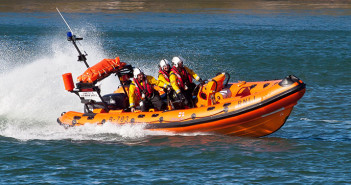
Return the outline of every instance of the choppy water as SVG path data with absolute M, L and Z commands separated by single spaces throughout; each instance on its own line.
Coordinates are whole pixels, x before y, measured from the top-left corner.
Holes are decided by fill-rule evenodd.
M 163 7 L 155 8 L 156 1 L 139 1 L 144 4 L 129 4 L 123 1 L 109 1 L 93 8 L 94 1 L 85 2 L 77 1 L 73 4 L 55 3 L 55 7 L 43 2 L 28 7 L 21 0 L 18 7 L 5 0 L 0 15 L 0 184 L 10 184 L 50 183 L 55 184 L 108 184 L 112 183 L 129 184 L 212 184 L 243 183 L 247 184 L 288 183 L 345 184 L 350 183 L 351 123 L 350 115 L 351 23 L 350 5 L 345 1 L 327 4 L 316 1 L 306 4 L 296 1 L 255 1 L 251 4 L 237 1 L 220 1 L 216 4 L 200 1 L 189 3 L 180 3 L 178 8 L 166 2 Z M 180 55 L 187 59 L 187 63 L 203 78 L 210 78 L 219 71 L 229 71 L 232 80 L 258 81 L 282 78 L 290 74 L 296 75 L 307 83 L 307 92 L 294 109 L 286 124 L 278 132 L 263 138 L 240 138 L 197 133 L 180 135 L 158 132 L 145 131 L 142 126 L 119 126 L 106 124 L 102 126 L 86 126 L 65 130 L 56 123 L 56 118 L 64 111 L 72 110 L 81 111 L 83 107 L 76 96 L 64 91 L 61 74 L 72 71 L 74 79 L 85 70 L 84 64 L 76 62 L 77 54 L 72 45 L 66 41 L 66 28 L 59 15 L 54 10 L 56 5 L 60 8 L 75 33 L 85 38 L 80 45 L 88 54 L 88 63 L 92 65 L 104 58 L 112 58 L 119 56 L 124 61 L 143 68 L 149 74 L 156 76 L 156 67 L 160 59 Z M 117 87 L 119 81 L 112 75 L 102 83 L 102 93 L 109 93 Z

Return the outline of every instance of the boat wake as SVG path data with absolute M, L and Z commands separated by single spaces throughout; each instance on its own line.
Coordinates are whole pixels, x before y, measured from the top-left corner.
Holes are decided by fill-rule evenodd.
M 65 129 L 61 126 L 55 123 L 49 122 L 40 122 L 36 120 L 4 120 L 0 121 L 0 135 L 5 137 L 14 138 L 22 141 L 35 140 L 62 140 L 66 139 L 75 140 L 84 140 L 109 141 L 120 141 L 126 139 L 140 139 L 145 137 L 149 135 L 160 135 L 165 134 L 159 132 L 155 132 L 144 130 L 144 125 L 118 125 L 107 123 L 103 125 L 87 125 L 73 128 Z
M 103 125 L 89 124 L 77 127 L 66 129 L 56 123 L 48 122 L 41 122 L 36 120 L 6 119 L 0 119 L 0 136 L 7 137 L 17 139 L 22 141 L 35 140 L 63 140 L 67 139 L 72 140 L 89 140 L 109 142 L 122 142 L 128 140 L 142 140 L 150 136 L 173 136 L 178 135 L 185 136 L 208 135 L 204 133 L 178 134 L 167 132 L 146 130 L 144 124 L 132 125 L 133 124 L 118 125 L 110 123 L 106 123 Z

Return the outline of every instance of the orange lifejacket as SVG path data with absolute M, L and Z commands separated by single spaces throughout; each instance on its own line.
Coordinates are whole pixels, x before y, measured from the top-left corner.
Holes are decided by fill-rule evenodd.
M 178 71 L 178 70 L 174 65 L 171 70 L 177 77 L 177 82 L 179 87 L 183 89 L 185 88 L 185 86 L 184 82 L 187 82 L 192 83 L 192 78 L 190 74 L 184 69 L 186 68 L 182 68 L 181 71 Z
M 151 98 L 151 97 L 153 93 L 153 85 L 152 85 L 148 83 L 146 78 L 144 76 L 144 82 L 142 86 L 139 81 L 135 78 L 133 78 L 133 81 L 136 87 L 135 92 L 139 99 L 142 99 L 142 93 L 144 93 L 146 97 Z

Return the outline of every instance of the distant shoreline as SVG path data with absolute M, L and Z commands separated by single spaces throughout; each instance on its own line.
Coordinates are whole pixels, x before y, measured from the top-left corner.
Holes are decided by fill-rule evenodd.
M 324 0 L 312 0 L 308 1 L 298 0 L 282 1 L 284 0 L 276 1 L 252 0 L 254 1 L 236 0 L 230 1 L 226 0 L 210 1 L 203 0 L 181 1 L 168 1 L 150 0 L 132 1 L 132 2 L 125 0 L 117 1 L 111 0 L 102 2 L 98 0 L 77 0 L 73 1 L 65 0 L 57 1 L 35 0 L 3 0 L 0 7 L 0 12 L 18 12 L 22 13 L 45 12 L 56 12 L 56 6 L 63 12 L 70 13 L 125 13 L 148 12 L 171 13 L 283 13 L 292 12 L 303 13 L 305 12 L 317 14 L 340 15 L 351 15 L 351 1 L 347 0 L 332 0 L 328 1 Z

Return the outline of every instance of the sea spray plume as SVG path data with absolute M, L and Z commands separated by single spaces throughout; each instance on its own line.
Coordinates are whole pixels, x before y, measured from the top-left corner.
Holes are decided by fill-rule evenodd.
M 62 110 L 72 109 L 77 111 L 82 109 L 81 104 L 72 104 L 77 98 L 73 95 L 69 95 L 65 93 L 61 75 L 67 72 L 73 72 L 74 79 L 83 72 L 81 64 L 72 61 L 76 61 L 76 54 L 71 45 L 67 45 L 67 41 L 60 39 L 62 35 L 56 35 L 52 38 L 35 43 L 39 46 L 43 45 L 52 47 L 34 47 L 32 51 L 26 52 L 40 53 L 35 57 L 27 58 L 25 64 L 19 65 L 10 70 L 0 73 L 0 86 L 2 87 L 0 93 L 0 116 L 4 116 L 7 118 L 13 118 L 32 119 L 49 122 L 56 124 L 56 119 Z M 99 43 L 95 40 L 87 40 L 86 45 L 92 54 L 91 61 L 100 61 L 103 53 Z M 2 52 L 12 55 L 15 54 L 12 50 L 2 50 Z M 5 65 L 8 63 L 14 63 L 19 61 L 6 61 Z
M 55 114 L 56 106 L 63 106 L 62 100 L 71 98 L 68 96 L 64 96 L 64 93 L 62 89 L 62 83 L 59 77 L 60 77 L 61 69 L 65 69 L 67 67 L 61 62 L 63 61 L 71 60 L 67 55 L 54 54 L 53 56 L 43 56 L 39 59 L 16 68 L 6 73 L 1 74 L 1 79 L 0 86 L 4 87 L 0 92 L 0 115 L 6 115 L 10 117 L 33 118 L 41 120 L 50 120 Z M 71 70 L 76 70 L 72 65 Z
M 26 58 L 32 58 L 34 54 L 26 49 L 32 46 L 24 46 L 22 42 L 8 38 L 5 36 L 4 40 L 1 40 L 0 45 L 0 74 L 5 73 L 19 65 L 21 65 L 27 62 L 24 62 Z

